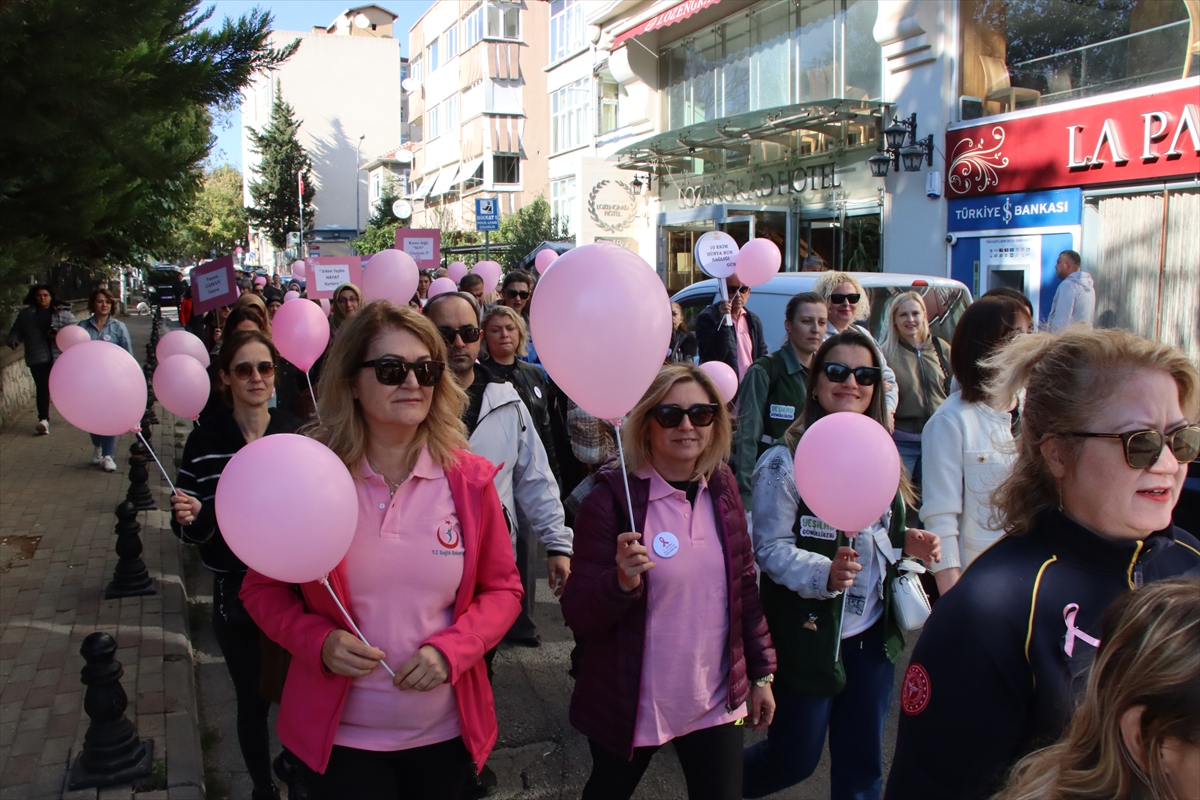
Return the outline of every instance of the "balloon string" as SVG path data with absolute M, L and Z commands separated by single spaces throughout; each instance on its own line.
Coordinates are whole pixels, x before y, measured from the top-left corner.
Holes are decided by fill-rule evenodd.
M 318 424 L 323 424 L 319 414 L 319 410 L 317 407 L 317 402 L 315 396 L 315 392 L 312 385 L 310 371 L 306 369 L 305 373 L 310 391 L 310 395 L 312 398 L 314 405 L 314 412 L 318 419 Z
M 834 658 L 835 664 L 838 662 L 840 654 L 840 648 L 842 637 L 842 631 L 844 626 L 846 598 L 849 590 L 844 590 L 842 594 L 842 613 L 839 619 L 839 626 Z M 850 542 L 851 549 L 855 546 L 857 531 L 853 535 L 847 534 L 848 539 Z
M 319 581 L 324 585 L 342 613 L 345 619 L 361 641 L 369 647 L 372 647 L 350 616 L 348 612 L 342 604 L 330 585 L 327 576 Z M 394 671 L 389 667 L 385 661 L 379 662 L 391 676 L 395 677 Z
M 164 478 L 170 487 L 172 495 L 179 494 L 178 490 L 175 487 L 162 464 L 159 460 L 153 449 L 141 432 L 140 427 L 134 431 L 146 448 L 161 471 Z
M 616 438 L 621 465 L 628 508 L 629 513 L 630 527 L 634 529 L 635 525 L 631 495 L 625 459 L 623 452 L 622 439 L 620 430 L 621 426 L 621 420 L 612 420 L 612 424 L 616 430 Z

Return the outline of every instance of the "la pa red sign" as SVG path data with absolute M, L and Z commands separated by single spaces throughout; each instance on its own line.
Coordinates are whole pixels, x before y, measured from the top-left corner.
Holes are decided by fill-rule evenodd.
M 1024 116 L 947 132 L 948 159 L 946 197 L 951 198 L 1165 178 L 1200 174 L 1200 79 L 1174 83 L 1169 90 L 1130 97 L 1110 98 L 1061 110 L 1047 109 Z

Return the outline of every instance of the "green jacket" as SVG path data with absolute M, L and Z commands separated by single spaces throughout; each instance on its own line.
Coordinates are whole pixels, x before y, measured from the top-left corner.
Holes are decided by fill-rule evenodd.
M 808 599 L 774 582 L 764 571 L 761 576 L 760 597 L 777 652 L 778 664 L 776 679 L 779 685 L 796 692 L 822 696 L 835 696 L 845 687 L 846 677 L 841 657 L 835 663 L 834 656 L 846 593 L 832 599 Z M 893 664 L 904 647 L 903 633 L 896 620 L 892 604 L 892 584 L 899 571 L 890 562 L 883 578 L 883 596 L 884 654 Z M 850 545 L 844 532 L 836 531 L 835 538 L 825 539 L 800 535 L 801 519 L 814 516 L 801 499 L 793 532 L 797 546 L 832 559 L 839 547 Z M 889 538 L 894 548 L 903 548 L 906 527 L 904 500 L 898 493 L 891 511 Z
M 763 453 L 777 442 L 802 412 L 806 401 L 806 384 L 808 371 L 800 362 L 792 346 L 786 343 L 782 348 L 756 360 L 747 371 L 740 385 L 738 399 L 738 424 L 734 454 L 734 467 L 738 485 L 746 510 L 752 511 L 751 480 L 755 465 Z

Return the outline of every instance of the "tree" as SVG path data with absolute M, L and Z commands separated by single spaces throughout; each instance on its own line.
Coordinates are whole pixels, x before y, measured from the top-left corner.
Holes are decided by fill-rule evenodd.
M 298 174 L 303 178 L 304 228 L 305 235 L 312 231 L 315 214 L 313 203 L 316 193 L 311 174 L 311 159 L 299 142 L 298 134 L 301 121 L 295 119 L 293 108 L 283 100 L 277 83 L 270 121 L 261 133 L 248 129 L 253 150 L 260 156 L 260 163 L 251 170 L 260 178 L 251 182 L 249 187 L 254 206 L 247 211 L 250 222 L 256 229 L 265 231 L 276 250 L 285 248 L 287 233 L 301 231 L 299 204 L 301 198 Z
M 181 228 L 180 254 L 200 260 L 209 258 L 213 251 L 222 254 L 232 253 L 238 245 L 246 245 L 248 220 L 248 215 L 243 203 L 242 173 L 232 166 L 223 165 L 205 172 L 203 188 L 190 208 L 185 224 Z
M 20 122 L 0 126 L 0 279 L 16 280 L 64 259 L 93 266 L 128 263 L 153 255 L 171 255 L 178 240 L 175 229 L 202 186 L 201 166 L 212 146 L 210 106 L 228 105 L 256 72 L 279 65 L 295 51 L 296 43 L 277 51 L 267 46 L 271 15 L 258 9 L 214 32 L 201 28 L 213 11 L 198 12 L 198 0 L 107 0 L 101 4 L 74 0 L 11 0 L 0 4 L 0 78 L 7 119 Z
M 395 232 L 397 228 L 409 226 L 392 213 L 392 205 L 399 199 L 394 179 L 389 177 L 384 182 L 380 199 L 373 208 L 368 224 L 363 234 L 351 243 L 359 255 L 373 254 L 395 246 Z
M 501 258 L 500 262 L 505 271 L 517 268 L 518 264 L 544 241 L 573 241 L 574 237 L 569 231 L 567 224 L 561 217 L 552 214 L 550 205 L 540 194 L 534 201 L 501 220 L 497 240 L 511 245 Z

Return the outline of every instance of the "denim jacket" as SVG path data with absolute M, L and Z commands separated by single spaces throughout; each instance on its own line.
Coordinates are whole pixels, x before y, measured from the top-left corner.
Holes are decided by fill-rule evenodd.
M 126 325 L 110 316 L 102 328 L 97 328 L 94 316 L 76 323 L 87 331 L 92 340 L 104 340 L 120 346 L 133 355 L 131 339 Z

